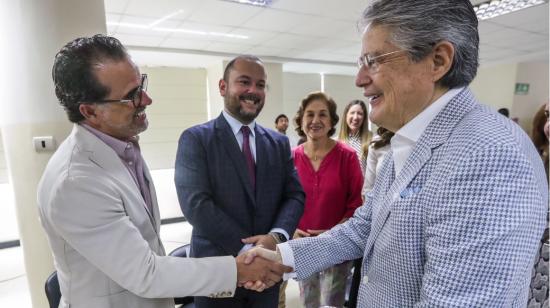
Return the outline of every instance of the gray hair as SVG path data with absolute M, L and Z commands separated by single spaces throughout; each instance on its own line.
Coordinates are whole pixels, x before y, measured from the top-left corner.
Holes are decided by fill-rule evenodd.
M 439 82 L 440 85 L 450 88 L 466 86 L 473 80 L 477 73 L 479 48 L 478 21 L 472 5 L 469 0 L 374 0 L 365 10 L 359 25 L 363 28 L 369 25 L 386 27 L 391 33 L 392 42 L 403 50 L 407 50 L 412 61 L 419 61 L 426 57 L 432 50 L 434 45 L 442 41 L 448 41 L 454 46 L 455 52 L 451 68 Z

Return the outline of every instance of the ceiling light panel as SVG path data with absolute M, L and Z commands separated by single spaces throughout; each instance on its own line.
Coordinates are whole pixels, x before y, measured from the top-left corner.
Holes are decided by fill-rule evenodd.
M 488 1 L 475 6 L 474 5 L 474 10 L 479 20 L 484 20 L 492 18 L 513 12 L 530 7 L 546 3 L 549 0 L 491 0 L 493 1 Z
M 251 5 L 255 6 L 264 7 L 270 7 L 274 0 L 225 0 L 223 1 L 233 2 L 241 4 Z

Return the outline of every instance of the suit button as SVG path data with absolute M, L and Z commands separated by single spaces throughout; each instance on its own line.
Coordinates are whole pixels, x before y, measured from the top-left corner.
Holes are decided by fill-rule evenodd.
M 365 285 L 368 284 L 369 280 L 368 282 L 368 277 L 366 274 L 363 278 L 363 282 Z

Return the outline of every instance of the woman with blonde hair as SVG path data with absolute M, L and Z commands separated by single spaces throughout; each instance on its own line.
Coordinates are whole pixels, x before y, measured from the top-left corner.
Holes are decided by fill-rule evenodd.
M 355 151 L 343 143 L 330 138 L 335 132 L 335 126 L 338 121 L 335 102 L 323 92 L 313 92 L 303 99 L 295 118 L 296 131 L 299 136 L 307 138 L 305 142 L 293 150 L 295 166 L 306 196 L 304 212 L 294 236 L 296 238 L 316 236 L 347 220 L 361 204 L 361 191 L 363 180 L 362 172 Z M 300 295 L 302 303 L 306 308 L 317 308 L 321 306 L 330 306 L 343 307 L 345 300 L 346 279 L 351 265 L 349 261 L 315 274 L 300 282 Z
M 367 114 L 368 116 L 366 104 L 361 100 L 354 100 L 348 103 L 344 109 L 343 116 L 338 139 L 354 149 L 360 162 L 362 172 L 365 172 L 369 144 L 371 143 L 372 133 L 368 130 Z

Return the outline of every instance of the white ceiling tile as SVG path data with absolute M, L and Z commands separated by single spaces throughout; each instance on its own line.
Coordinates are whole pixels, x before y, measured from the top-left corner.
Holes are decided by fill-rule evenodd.
M 294 0 L 276 0 L 271 7 L 273 9 L 280 10 L 297 13 L 302 13 L 314 15 L 321 15 L 322 10 L 321 8 L 323 0 L 302 0 L 298 1 Z
M 491 33 L 499 30 L 502 29 L 502 26 L 498 24 L 491 22 L 491 20 L 481 20 L 483 21 L 479 21 L 478 28 L 478 30 L 480 34 L 480 36 L 485 34 L 489 34 Z
M 308 36 L 304 36 L 291 34 L 286 34 L 282 33 L 273 37 L 273 38 L 264 42 L 263 45 L 268 47 L 291 48 L 301 47 L 302 48 L 308 48 L 316 47 L 317 40 Z
M 122 23 L 137 24 L 145 26 L 148 25 L 157 20 L 157 18 L 150 17 L 138 16 L 124 14 L 124 15 L 121 16 L 120 21 Z
M 260 57 L 265 56 L 278 56 L 282 53 L 288 50 L 288 49 L 272 47 L 260 46 L 254 46 L 249 49 L 244 51 L 244 53 L 249 54 L 255 55 Z
M 218 52 L 227 53 L 238 54 L 242 54 L 246 52 L 244 51 L 246 51 L 253 47 L 249 45 L 239 44 L 233 44 L 221 42 L 213 42 L 208 46 L 208 50 Z
M 176 28 L 207 32 L 224 33 L 248 36 L 248 40 L 218 36 L 127 28 L 120 26 L 108 26 L 108 32 L 118 37 L 127 45 L 155 46 L 161 48 L 170 48 L 235 53 L 250 53 L 262 56 L 352 63 L 360 52 L 361 34 L 357 27 L 357 22 L 366 4 L 365 0 L 277 0 L 271 8 L 263 8 L 217 0 L 105 0 L 106 16 L 107 21 L 132 23 L 147 25 L 181 8 L 184 12 L 158 25 L 167 28 Z M 520 60 L 525 61 L 535 55 L 548 54 L 548 4 L 480 22 L 479 28 L 481 43 L 480 55 L 482 63 Z
M 173 37 L 169 37 L 160 43 L 159 47 L 170 48 L 188 49 L 195 50 L 204 50 L 210 45 L 210 41 L 205 40 L 203 41 L 186 39 L 186 38 Z
M 358 30 L 355 23 L 335 20 L 328 20 L 325 18 L 313 17 L 310 22 L 299 24 L 287 31 L 290 33 L 313 36 L 314 37 L 332 37 L 330 38 L 338 37 L 343 39 L 360 40 L 361 34 Z
M 170 18 L 172 19 L 183 20 L 186 18 L 201 4 L 201 0 L 187 0 L 183 1 L 179 0 L 164 0 L 160 1 L 140 0 L 130 0 L 129 4 L 126 9 L 126 14 L 139 16 L 150 17 L 157 19 L 182 10 L 182 12 Z
M 229 33 L 232 34 L 247 36 L 246 43 L 245 41 L 246 44 L 255 45 L 263 44 L 264 42 L 269 40 L 278 35 L 280 34 L 278 32 L 268 31 L 264 31 L 252 30 L 247 28 L 243 28 L 237 27 L 239 28 L 233 28 L 233 30 Z
M 159 45 L 163 38 L 162 37 L 152 36 L 137 35 L 125 34 L 116 34 L 115 37 L 116 37 L 121 41 L 123 45 L 130 46 L 128 45 L 135 46 L 143 46 L 154 47 Z
M 495 23 L 509 27 L 513 27 L 528 23 L 532 20 L 544 19 L 544 18 L 548 19 L 548 11 L 549 7 L 547 3 L 543 5 L 540 5 L 521 10 L 507 14 L 503 15 L 490 19 L 490 21 Z
M 198 31 L 209 32 L 228 33 L 232 31 L 233 27 L 232 26 L 228 26 L 216 25 L 207 23 L 203 23 L 188 21 L 184 21 L 186 22 L 181 23 L 178 28 L 191 30 Z
M 285 32 L 289 31 L 297 25 L 310 22 L 311 20 L 315 20 L 315 17 L 310 16 L 301 14 L 264 9 L 263 11 L 243 23 L 242 27 L 253 29 L 262 30 L 268 30 L 272 31 Z
M 120 22 L 121 19 L 123 15 L 121 14 L 110 13 L 106 13 L 106 21 L 119 22 Z
M 192 21 L 203 23 L 210 23 L 216 25 L 220 25 L 239 26 L 246 22 L 249 19 L 261 12 L 263 8 L 247 5 L 222 1 L 206 1 L 200 9 L 193 12 L 189 19 Z
M 125 11 L 127 4 L 130 0 L 104 0 L 105 10 L 108 13 L 122 13 Z

